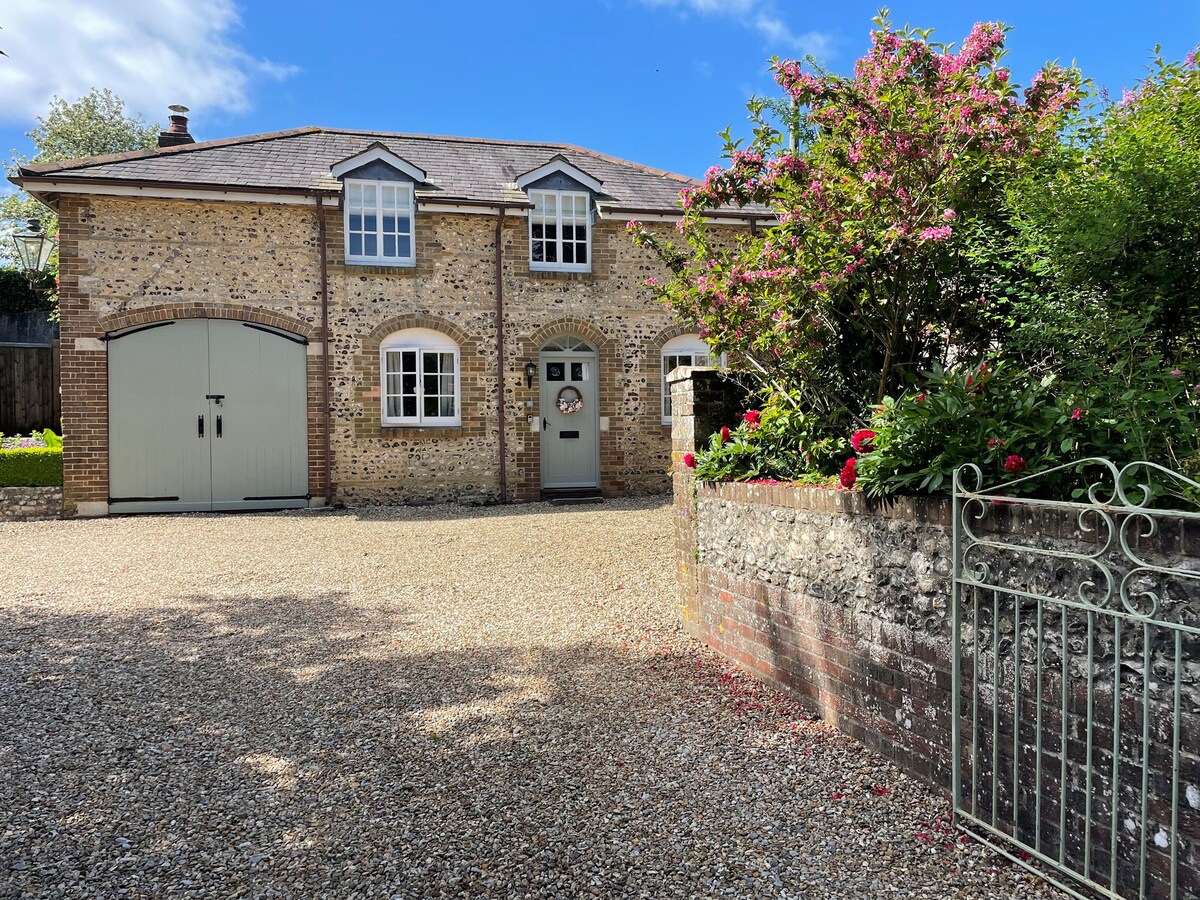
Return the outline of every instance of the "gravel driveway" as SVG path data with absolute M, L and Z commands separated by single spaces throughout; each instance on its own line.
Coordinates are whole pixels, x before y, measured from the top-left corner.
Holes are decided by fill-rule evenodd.
M 681 636 L 673 596 L 670 510 L 658 503 L 619 501 L 600 506 L 160 517 L 0 525 L 0 897 L 864 897 L 1058 897 L 946 831 L 947 806 L 882 760 L 732 670 Z

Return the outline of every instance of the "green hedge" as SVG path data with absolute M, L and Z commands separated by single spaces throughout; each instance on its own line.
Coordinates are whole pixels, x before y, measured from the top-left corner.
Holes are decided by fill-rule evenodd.
M 0 450 L 0 487 L 15 486 L 57 486 L 63 484 L 62 453 L 61 446 L 49 447 Z

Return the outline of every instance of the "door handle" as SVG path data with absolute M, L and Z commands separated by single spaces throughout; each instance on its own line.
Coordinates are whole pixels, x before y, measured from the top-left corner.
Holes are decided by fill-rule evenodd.
M 204 429 L 205 419 L 204 415 L 198 415 L 198 438 L 204 438 Z
M 216 419 L 216 438 L 223 438 L 222 420 L 222 416 L 217 414 Z
M 542 420 L 543 426 L 543 431 L 547 430 L 548 426 L 548 423 L 544 416 Z

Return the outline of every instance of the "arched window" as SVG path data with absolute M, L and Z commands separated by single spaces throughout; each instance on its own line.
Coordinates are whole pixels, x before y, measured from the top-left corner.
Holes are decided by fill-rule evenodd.
M 381 343 L 382 405 L 382 425 L 387 426 L 405 425 L 418 426 L 455 426 L 460 424 L 459 347 L 450 337 L 431 329 L 415 328 L 392 333 Z
M 662 424 L 667 425 L 671 424 L 671 400 L 667 376 L 671 371 L 680 366 L 698 366 L 723 365 L 723 360 L 715 357 L 710 347 L 696 334 L 685 334 L 671 339 L 662 348 L 661 390 L 662 396 Z

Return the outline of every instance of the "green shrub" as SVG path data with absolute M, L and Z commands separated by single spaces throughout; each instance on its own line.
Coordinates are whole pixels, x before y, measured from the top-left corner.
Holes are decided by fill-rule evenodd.
M 62 451 L 61 447 L 28 448 L 5 450 L 0 450 L 0 487 L 9 486 L 55 486 L 63 484 Z
M 708 449 L 699 455 L 696 462 L 696 478 L 711 482 L 731 480 L 772 479 L 810 483 L 823 483 L 836 472 L 835 460 L 847 451 L 848 441 L 842 436 L 829 437 L 827 419 L 781 402 L 760 411 L 749 411 L 740 422 L 730 423 L 727 435 L 722 431 L 713 435 Z
M 1195 406 L 1194 377 L 1180 369 L 1168 369 L 1160 357 L 1150 356 L 1106 371 L 1094 370 L 1092 381 L 1067 383 L 1053 374 L 1039 377 L 1021 366 L 994 360 L 968 367 L 924 373 L 916 391 L 899 399 L 886 398 L 876 409 L 869 426 L 876 432 L 869 450 L 858 457 L 858 486 L 874 497 L 906 492 L 946 493 L 950 491 L 954 469 L 969 463 L 980 467 L 986 485 L 1009 481 L 1084 458 L 1105 457 L 1120 465 L 1142 459 L 1164 462 L 1188 473 L 1197 458 L 1198 429 Z M 1038 492 L 1055 491 L 1067 497 L 1080 488 L 1081 478 L 1068 469 L 1049 480 L 1030 482 L 1027 487 Z
M 47 447 L 61 449 L 63 444 L 62 437 L 58 435 L 51 429 L 48 428 L 43 431 L 43 439 L 45 442 Z

